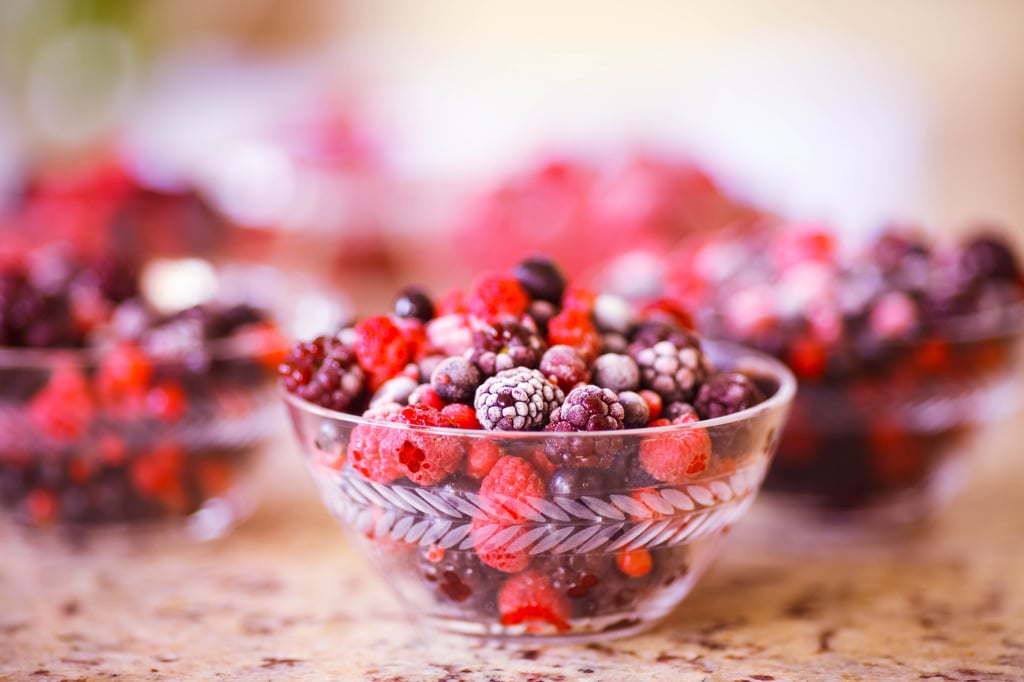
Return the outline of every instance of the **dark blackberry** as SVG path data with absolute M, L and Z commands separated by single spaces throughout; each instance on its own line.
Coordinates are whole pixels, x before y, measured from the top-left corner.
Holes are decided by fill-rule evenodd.
M 623 427 L 629 429 L 646 427 L 650 419 L 650 408 L 646 400 L 636 392 L 630 391 L 622 391 L 618 393 L 618 398 L 623 407 L 624 412 L 623 423 Z
M 606 353 L 595 360 L 591 369 L 591 380 L 593 384 L 609 389 L 617 393 L 623 391 L 634 391 L 638 389 L 640 381 L 640 370 L 634 359 L 627 355 L 612 353 Z
M 670 421 L 682 416 L 687 415 L 699 416 L 699 413 L 693 404 L 679 401 L 665 404 L 660 417 L 670 420 Z
M 591 384 L 586 384 L 573 389 L 567 394 L 563 403 L 551 412 L 549 425 L 546 430 L 553 431 L 603 431 L 623 429 L 624 410 L 615 391 Z
M 541 359 L 539 367 L 540 371 L 564 391 L 568 391 L 578 384 L 588 381 L 590 372 L 586 361 L 577 349 L 567 345 L 554 345 L 547 349 Z
M 420 287 L 410 286 L 400 291 L 394 303 L 394 312 L 398 317 L 419 319 L 424 322 L 430 321 L 435 315 L 435 306 L 429 296 Z
M 558 267 L 549 258 L 539 256 L 525 259 L 514 268 L 513 275 L 532 298 L 550 302 L 557 305 L 561 303 L 566 284 L 565 279 Z
M 484 429 L 524 431 L 541 429 L 547 422 L 551 411 L 564 400 L 564 393 L 537 370 L 523 367 L 518 367 L 500 372 L 485 381 L 477 390 L 474 401 L 477 417 Z
M 699 390 L 694 406 L 702 419 L 709 419 L 734 413 L 751 407 L 765 401 L 765 396 L 755 383 L 744 374 L 736 372 L 724 372 L 711 375 Z
M 366 375 L 359 365 L 353 349 L 332 337 L 320 336 L 312 342 L 304 342 L 295 346 L 278 369 L 285 389 L 303 399 L 333 410 L 344 411 L 356 403 L 366 385 Z
M 459 403 L 472 404 L 478 387 L 483 377 L 479 369 L 468 359 L 458 356 L 453 356 L 445 359 L 438 364 L 431 375 L 430 382 L 438 396 L 447 403 Z
M 698 337 L 694 334 L 661 321 L 650 321 L 639 327 L 629 348 L 629 353 L 640 368 L 641 386 L 657 392 L 665 402 L 690 401 L 707 374 L 706 364 Z
M 1024 283 L 1020 265 L 1010 244 L 1003 238 L 994 234 L 983 233 L 970 239 L 960 250 L 958 266 L 965 277 L 970 281 L 983 282 L 990 280 L 999 280 L 1017 283 Z
M 203 320 L 205 339 L 220 339 L 228 337 L 247 326 L 269 321 L 264 310 L 251 305 L 243 304 L 226 306 L 212 305 L 201 306 L 191 309 Z
M 473 332 L 473 348 L 471 354 L 471 360 L 485 376 L 492 376 L 498 372 L 516 367 L 537 368 L 547 347 L 545 342 L 531 322 L 527 323 L 507 319 L 502 321 L 484 325 Z
M 35 287 L 24 270 L 19 268 L 0 273 L 0 345 L 19 347 L 78 347 L 84 343 L 84 338 L 76 332 L 72 317 L 70 300 L 66 293 L 46 293 Z

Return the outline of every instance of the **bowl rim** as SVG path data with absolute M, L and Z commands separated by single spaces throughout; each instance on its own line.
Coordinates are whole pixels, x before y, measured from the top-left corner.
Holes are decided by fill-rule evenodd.
M 771 411 L 789 408 L 799 387 L 793 371 L 781 361 L 766 353 L 739 343 L 708 338 L 701 338 L 703 348 L 734 355 L 743 363 L 734 363 L 729 372 L 743 367 L 768 369 L 768 375 L 778 382 L 778 387 L 772 395 L 756 405 L 734 413 L 710 419 L 664 426 L 588 432 L 534 431 L 509 431 L 413 425 L 370 419 L 357 415 L 329 409 L 315 404 L 288 392 L 283 386 L 279 384 L 279 392 L 287 404 L 303 412 L 334 421 L 359 426 L 412 430 L 462 438 L 475 438 L 525 441 L 536 440 L 620 437 L 650 437 L 694 429 L 709 429 L 747 420 Z

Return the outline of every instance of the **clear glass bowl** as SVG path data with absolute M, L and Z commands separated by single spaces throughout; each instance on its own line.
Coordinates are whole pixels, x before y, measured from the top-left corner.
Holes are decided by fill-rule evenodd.
M 285 340 L 275 333 L 244 333 L 191 350 L 183 356 L 157 360 L 105 350 L 0 349 L 0 506 L 18 521 L 33 528 L 58 527 L 74 535 L 89 530 L 169 524 L 198 540 L 221 536 L 253 509 L 249 475 L 263 441 L 281 425 L 274 367 Z
M 987 426 L 1011 416 L 1018 408 L 1021 396 L 1020 368 L 1024 305 L 1019 303 L 955 321 L 915 343 L 891 342 L 867 349 L 848 346 L 830 350 L 825 366 L 842 369 L 815 379 L 803 378 L 776 456 L 765 482 L 763 501 L 802 524 L 821 525 L 823 531 L 838 536 L 865 533 L 873 535 L 901 529 L 928 518 L 945 506 L 968 481 L 974 442 Z
M 502 639 L 530 638 L 583 640 L 622 636 L 646 629 L 668 614 L 688 593 L 716 553 L 719 541 L 751 506 L 775 450 L 796 385 L 790 370 L 774 359 L 732 344 L 705 342 L 706 353 L 719 370 L 740 369 L 756 377 L 770 398 L 757 406 L 721 418 L 668 427 L 590 433 L 504 432 L 416 427 L 366 419 L 321 408 L 288 394 L 284 395 L 305 460 L 327 508 L 413 615 L 444 631 Z M 545 498 L 480 494 L 480 481 L 466 472 L 467 453 L 491 450 L 492 456 L 519 457 L 543 466 L 548 451 L 565 447 L 603 449 L 614 454 L 608 470 L 581 469 L 559 489 L 548 479 Z M 398 438 L 410 449 L 435 446 L 462 453 L 462 469 L 434 485 L 420 486 L 403 478 L 387 484 L 371 481 L 355 470 L 348 452 L 353 439 Z M 711 447 L 705 468 L 675 483 L 658 482 L 640 464 L 645 453 L 681 447 L 706 436 Z M 536 580 L 544 582 L 551 593 L 535 617 L 514 608 L 516 591 Z

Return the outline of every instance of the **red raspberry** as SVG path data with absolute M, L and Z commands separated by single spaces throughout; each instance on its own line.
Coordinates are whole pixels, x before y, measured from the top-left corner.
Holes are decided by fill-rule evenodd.
M 92 421 L 95 411 L 95 406 L 86 379 L 76 368 L 68 366 L 55 369 L 47 385 L 33 397 L 28 407 L 30 418 L 37 428 L 56 440 L 73 441 L 82 437 Z
M 597 293 L 591 290 L 575 285 L 571 285 L 567 289 L 563 297 L 562 306 L 562 310 L 570 310 L 582 313 L 589 316 L 593 311 L 597 297 Z
M 575 348 L 588 363 L 593 361 L 601 350 L 601 337 L 592 322 L 589 314 L 572 308 L 565 308 L 548 322 L 548 341 L 550 346 L 563 345 Z
M 680 483 L 692 476 L 706 469 L 711 452 L 711 441 L 707 431 L 701 428 L 690 428 L 679 432 L 663 435 L 656 435 L 646 438 L 640 445 L 639 458 L 644 469 L 657 479 L 670 483 Z M 677 425 L 698 422 L 697 416 L 686 414 L 670 422 Z M 655 420 L 650 426 L 661 426 L 661 420 Z
M 182 486 L 182 473 L 185 462 L 182 450 L 175 444 L 163 444 L 139 457 L 132 462 L 130 474 L 134 487 L 145 495 L 158 499 L 170 508 L 177 508 L 184 503 L 184 490 Z
M 530 297 L 518 280 L 511 275 L 492 273 L 477 278 L 467 298 L 466 305 L 469 313 L 486 321 L 493 321 L 508 317 L 520 318 L 525 312 L 530 302 Z
M 696 329 L 692 315 L 674 300 L 669 298 L 661 298 L 644 305 L 640 312 L 640 319 L 644 321 L 657 320 L 663 320 L 672 325 L 686 329 Z
M 439 410 L 446 406 L 445 401 L 441 398 L 430 384 L 420 384 L 413 390 L 408 399 L 409 404 L 418 404 L 430 407 Z
M 532 559 L 527 548 L 520 549 L 516 551 L 509 551 L 508 547 L 515 539 L 510 538 L 500 545 L 491 544 L 490 539 L 501 532 L 509 524 L 499 524 L 500 528 L 485 540 L 476 545 L 475 550 L 482 563 L 502 572 L 507 573 L 517 573 L 526 569 L 530 564 Z M 473 520 L 471 525 L 474 533 L 480 529 L 494 524 L 493 520 L 477 518 Z
M 468 448 L 466 463 L 466 473 L 476 479 L 481 479 L 489 473 L 495 464 L 502 456 L 502 452 L 497 443 L 492 440 L 473 439 Z
M 500 589 L 497 598 L 501 624 L 506 625 L 527 624 L 531 629 L 550 625 L 561 631 L 569 630 L 570 605 L 562 594 L 556 590 L 550 578 L 540 571 L 530 570 L 509 577 Z
M 465 291 L 454 287 L 441 297 L 435 304 L 435 317 L 442 317 L 446 315 L 464 314 L 468 312 Z
M 95 382 L 100 399 L 105 403 L 122 407 L 128 406 L 133 402 L 142 402 L 142 397 L 153 374 L 153 365 L 151 360 L 139 346 L 130 342 L 121 342 L 110 350 L 105 356 L 96 376 Z
M 445 356 L 458 356 L 473 346 L 473 332 L 468 323 L 467 317 L 462 314 L 450 314 L 435 318 L 428 323 L 426 329 L 429 349 L 433 352 L 438 352 Z
M 410 353 L 413 358 L 420 358 L 425 354 L 428 347 L 426 327 L 424 323 L 416 318 L 402 317 L 396 317 L 391 319 L 400 330 L 402 335 L 406 340 L 408 344 Z
M 46 489 L 38 488 L 28 493 L 23 502 L 26 515 L 35 525 L 46 525 L 57 520 L 59 513 L 59 502 L 55 493 Z
M 184 390 L 179 384 L 167 381 L 159 384 L 150 389 L 146 394 L 145 402 L 148 411 L 162 421 L 169 423 L 173 423 L 179 420 L 184 415 L 187 408 L 188 400 Z
M 504 508 L 518 523 L 524 520 L 518 512 L 501 504 L 502 497 L 525 501 L 530 498 L 543 498 L 545 494 L 545 483 L 531 463 L 518 457 L 504 456 L 498 460 L 481 482 L 479 493 L 482 497 Z
M 421 486 L 434 485 L 459 468 L 463 458 L 463 448 L 457 439 L 410 429 L 403 429 L 362 424 L 353 430 L 348 452 L 353 468 L 371 480 L 386 484 L 403 476 Z M 455 424 L 436 409 L 422 404 L 404 406 L 395 412 L 391 407 L 382 417 L 391 423 L 436 427 L 456 428 Z
M 401 372 L 413 358 L 413 348 L 400 328 L 387 316 L 369 317 L 355 326 L 356 338 L 354 346 L 359 363 L 370 376 L 370 389 L 375 390 L 388 379 Z
M 444 405 L 441 409 L 442 414 L 456 424 L 457 428 L 470 429 L 483 429 L 476 415 L 476 411 L 472 406 L 460 403 L 453 403 L 448 405 Z

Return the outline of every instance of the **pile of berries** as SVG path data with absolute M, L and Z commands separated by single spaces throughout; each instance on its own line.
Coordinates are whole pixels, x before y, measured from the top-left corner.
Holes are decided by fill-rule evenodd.
M 1008 240 L 990 228 L 975 229 L 955 244 L 938 243 L 913 230 L 892 228 L 877 234 L 858 252 L 845 252 L 834 233 L 817 225 L 784 225 L 740 238 L 716 236 L 679 251 L 671 261 L 665 286 L 669 299 L 692 313 L 703 333 L 757 347 L 787 362 L 801 383 L 778 454 L 764 486 L 815 497 L 828 507 L 846 509 L 869 505 L 888 494 L 921 485 L 960 444 L 977 410 L 969 401 L 986 386 L 1001 380 L 1011 367 L 1016 336 L 1023 325 L 1024 271 Z M 957 401 L 956 412 L 936 424 L 934 414 L 919 417 L 916 405 L 938 405 L 937 399 Z
M 428 487 L 485 500 L 522 519 L 508 501 L 578 497 L 685 483 L 731 464 L 713 457 L 710 433 L 698 425 L 644 440 L 636 431 L 726 415 L 757 405 L 777 390 L 760 377 L 716 370 L 704 353 L 701 339 L 679 312 L 666 304 L 638 309 L 620 298 L 568 284 L 554 262 L 539 256 L 522 261 L 511 272 L 480 275 L 467 290 L 453 290 L 435 300 L 419 287 L 401 291 L 390 314 L 368 318 L 335 334 L 296 344 L 279 368 L 282 384 L 289 393 L 325 408 L 367 418 L 332 446 L 330 433 L 316 446 L 323 456 L 317 465 L 382 484 Z M 419 573 L 436 600 L 479 614 L 499 615 L 502 625 L 531 624 L 563 630 L 571 619 L 631 609 L 686 573 L 686 546 L 535 557 L 525 550 L 483 543 L 469 549 L 416 548 Z M 455 429 L 514 434 L 552 434 L 547 439 L 458 438 Z M 427 431 L 417 427 L 441 427 L 447 432 Z M 410 428 L 380 427 L 380 421 Z
M 194 512 L 206 501 L 230 489 L 250 459 L 251 435 L 214 437 L 215 431 L 246 423 L 257 401 L 272 405 L 273 372 L 287 345 L 264 311 L 245 305 L 208 304 L 171 314 L 157 313 L 139 293 L 140 269 L 127 262 L 73 258 L 63 253 L 36 253 L 0 265 L 0 504 L 26 523 L 75 525 L 137 521 Z

